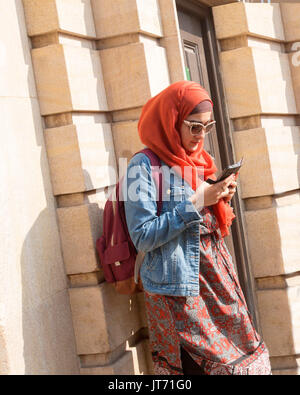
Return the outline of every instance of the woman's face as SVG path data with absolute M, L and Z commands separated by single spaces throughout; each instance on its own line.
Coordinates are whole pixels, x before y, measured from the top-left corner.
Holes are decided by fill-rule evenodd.
M 183 122 L 180 131 L 182 145 L 186 151 L 193 152 L 197 150 L 200 142 L 204 142 L 205 134 L 203 130 L 200 135 L 194 136 L 191 135 L 189 126 L 184 123 Z M 211 112 L 207 112 L 205 113 L 200 113 L 189 115 L 186 119 L 186 120 L 191 121 L 200 122 L 204 124 L 204 125 L 210 122 L 212 113 Z

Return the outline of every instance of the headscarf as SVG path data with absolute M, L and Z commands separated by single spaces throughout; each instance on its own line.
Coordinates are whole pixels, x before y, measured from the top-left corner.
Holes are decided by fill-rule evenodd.
M 174 168 L 189 184 L 195 192 L 200 183 L 209 178 L 215 178 L 214 174 L 217 170 L 213 158 L 203 149 L 203 142 L 199 143 L 197 150 L 191 153 L 186 151 L 182 145 L 181 140 L 180 129 L 183 122 L 186 118 L 198 104 L 204 101 L 208 101 L 213 104 L 206 90 L 196 83 L 189 81 L 180 81 L 171 85 L 146 103 L 142 110 L 138 125 L 138 130 L 141 141 L 169 166 Z M 213 210 L 216 217 L 223 237 L 229 234 L 229 228 L 234 217 L 232 208 L 221 198 L 218 203 L 213 206 Z M 189 168 L 185 171 L 185 167 Z

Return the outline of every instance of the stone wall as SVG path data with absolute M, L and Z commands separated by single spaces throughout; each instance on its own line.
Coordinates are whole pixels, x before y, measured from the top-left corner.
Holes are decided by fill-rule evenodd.
M 95 249 L 95 243 L 102 231 L 102 217 L 106 194 L 116 182 L 119 169 L 119 158 L 130 159 L 133 153 L 142 148 L 137 135 L 137 123 L 141 109 L 146 101 L 174 81 L 185 78 L 182 60 L 174 0 L 126 0 L 42 0 L 23 0 L 27 25 L 27 31 L 32 43 L 32 57 L 41 113 L 45 123 L 44 133 L 54 194 L 57 202 L 57 211 L 64 262 L 70 286 L 69 293 L 78 354 L 80 358 L 82 374 L 138 374 L 151 372 L 151 362 L 147 345 L 146 321 L 143 304 L 143 295 L 131 297 L 118 296 L 104 280 Z
M 261 324 L 264 338 L 269 348 L 274 374 L 299 374 L 300 334 L 300 274 L 300 251 L 299 247 L 300 227 L 299 217 L 300 209 L 300 165 L 299 161 L 300 147 L 300 95 L 300 26 L 299 22 L 300 4 L 257 4 L 238 3 L 215 7 L 213 11 L 217 37 L 219 41 L 221 66 L 229 112 L 232 124 L 236 158 L 245 157 L 245 163 L 240 173 L 240 190 L 244 204 L 247 236 L 252 268 L 256 280 L 257 296 Z
M 0 375 L 47 374 L 79 374 L 79 361 L 76 351 L 68 291 L 68 282 L 65 274 L 56 215 L 56 205 L 52 189 L 43 132 L 43 126 L 36 89 L 30 51 L 31 47 L 26 32 L 23 6 L 21 0 L 10 1 L 0 0 L 0 109 L 1 119 L 0 152 L 1 195 L 0 200 L 1 233 L 0 246 L 1 255 L 0 270 Z
M 137 135 L 137 121 L 145 101 L 171 83 L 185 78 L 183 59 L 174 0 L 23 0 L 28 35 L 32 46 L 31 52 L 40 112 L 43 119 L 44 136 L 58 221 L 62 254 L 67 277 L 77 353 L 80 360 L 80 374 L 146 374 L 152 371 L 142 295 L 131 297 L 118 296 L 104 280 L 95 249 L 95 242 L 101 234 L 103 208 L 107 194 L 123 171 L 119 166 L 119 158 L 129 159 L 134 152 L 142 148 Z M 231 119 L 236 157 L 245 156 L 245 164 L 240 174 L 240 192 L 244 203 L 247 238 L 253 273 L 256 279 L 257 297 L 263 334 L 271 353 L 274 373 L 298 373 L 299 349 L 299 312 L 298 213 L 300 205 L 298 166 L 299 136 L 299 52 L 298 4 L 248 4 L 226 1 L 208 0 L 202 3 L 212 6 L 230 3 L 213 9 L 216 31 L 219 42 L 221 67 L 229 113 Z

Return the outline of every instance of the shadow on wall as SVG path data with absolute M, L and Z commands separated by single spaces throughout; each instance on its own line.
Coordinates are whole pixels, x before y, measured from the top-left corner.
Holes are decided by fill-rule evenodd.
M 21 213 L 22 217 L 19 222 L 22 228 L 13 230 L 17 233 L 29 228 L 20 252 L 20 262 L 16 262 L 18 271 L 20 264 L 20 288 L 22 288 L 22 298 L 20 304 L 22 315 L 22 323 L 15 322 L 16 330 L 23 333 L 23 350 L 15 350 L 24 374 L 78 374 L 79 370 L 78 358 L 76 354 L 74 336 L 66 280 L 61 252 L 59 235 L 56 218 L 55 203 L 52 190 L 46 153 L 43 136 L 43 128 L 38 104 L 31 60 L 29 39 L 27 35 L 22 0 L 16 0 L 10 5 L 12 15 L 16 14 L 19 31 L 14 33 L 18 34 L 18 38 L 23 51 L 19 56 L 23 55 L 23 62 L 27 67 L 27 77 L 28 97 L 22 97 L 24 105 L 32 107 L 24 120 L 25 128 L 19 123 L 19 130 L 12 131 L 19 134 L 16 150 L 22 152 L 22 158 L 14 158 L 16 171 L 21 170 L 20 174 L 27 174 L 26 180 L 20 180 L 22 185 L 26 188 L 23 194 L 24 200 L 18 202 L 17 210 Z M 32 142 L 32 152 L 28 151 Z M 40 151 L 40 164 L 37 160 Z M 37 157 L 36 168 L 34 162 Z
M 15 0 L 15 5 L 17 12 L 23 51 L 24 62 L 28 67 L 28 84 L 30 91 L 31 114 L 33 125 L 31 130 L 27 129 L 32 136 L 34 128 L 36 145 L 32 147 L 40 151 L 40 162 L 36 180 L 28 173 L 28 180 L 30 193 L 28 199 L 32 204 L 30 214 L 35 219 L 25 237 L 20 257 L 22 292 L 22 322 L 24 373 L 28 375 L 33 375 L 45 374 L 50 375 L 79 374 L 79 359 L 77 355 L 70 303 L 68 289 L 68 282 L 65 271 L 63 260 L 56 213 L 56 203 L 51 185 L 49 168 L 43 134 L 43 129 L 34 82 L 29 43 L 25 26 L 22 0 Z M 125 374 L 135 371 L 137 364 L 141 373 L 147 373 L 148 369 L 145 352 L 147 335 L 141 323 L 135 333 L 129 332 L 128 340 L 119 345 L 110 352 L 109 358 L 111 363 L 115 364 L 115 374 Z M 116 301 L 120 301 L 118 308 L 123 310 L 125 314 L 129 316 L 134 313 L 138 316 L 137 320 L 141 322 L 140 314 L 137 310 L 137 306 L 143 309 L 142 302 L 131 298 L 125 300 L 124 297 L 111 295 L 108 284 L 103 283 L 98 286 L 107 288 L 105 304 L 113 316 Z M 93 210 L 92 227 L 101 233 L 100 221 L 102 217 L 102 212 L 96 204 L 91 204 Z M 123 329 L 122 315 L 115 314 L 112 320 L 119 329 Z M 92 181 L 85 170 L 86 185 L 92 185 Z M 26 215 L 28 202 L 23 202 L 22 209 Z M 94 232 L 95 241 L 101 235 Z M 105 364 L 97 364 L 101 368 L 106 367 L 107 358 Z M 45 207 L 42 211 L 38 208 L 45 203 Z M 95 306 L 92 304 L 92 312 L 95 313 Z M 27 165 L 20 162 L 19 167 Z M 87 355 L 88 360 L 91 361 L 91 355 Z M 108 328 L 109 335 L 113 328 Z M 26 138 L 26 134 L 22 134 L 22 138 Z M 81 362 L 85 359 L 80 355 Z M 87 290 L 92 287 L 82 287 Z M 33 205 L 36 200 L 36 209 Z
M 79 355 L 81 360 L 82 374 L 124 374 L 128 375 L 139 374 L 148 374 L 152 371 L 150 354 L 148 348 L 148 335 L 143 294 L 129 296 L 117 294 L 113 285 L 105 282 L 101 269 L 98 280 L 101 284 L 90 283 L 90 286 L 86 286 L 89 274 L 87 272 L 85 280 L 70 290 L 71 298 L 71 305 L 74 310 L 73 318 Z M 102 235 L 102 226 L 103 210 L 96 203 L 85 202 L 91 207 L 90 213 L 90 221 L 92 225 L 93 241 L 95 247 L 97 239 Z M 88 172 L 85 168 L 86 183 L 92 183 Z M 98 265 L 100 267 L 99 257 L 95 249 Z M 95 191 L 85 193 L 86 198 Z

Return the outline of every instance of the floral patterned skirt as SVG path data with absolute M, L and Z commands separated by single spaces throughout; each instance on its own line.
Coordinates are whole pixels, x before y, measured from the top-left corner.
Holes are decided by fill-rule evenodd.
M 199 367 L 199 374 L 208 375 L 267 375 L 271 374 L 268 350 L 255 329 L 240 286 L 231 257 L 223 240 L 215 240 L 210 237 L 202 240 L 206 251 L 201 257 L 200 274 L 200 295 L 196 297 L 171 296 L 152 294 L 145 292 L 145 303 L 148 322 L 150 343 L 155 374 L 184 374 L 181 353 L 182 348 Z

